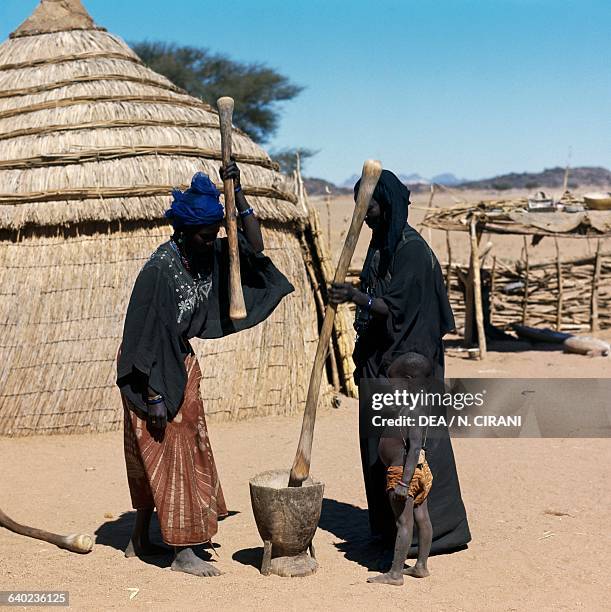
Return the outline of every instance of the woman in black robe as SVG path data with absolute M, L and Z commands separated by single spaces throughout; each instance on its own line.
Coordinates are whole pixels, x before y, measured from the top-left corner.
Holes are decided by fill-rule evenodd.
M 410 352 L 420 353 L 432 361 L 435 379 L 444 379 L 443 336 L 455 327 L 439 263 L 431 249 L 418 232 L 407 223 L 409 200 L 409 191 L 391 171 L 383 170 L 369 206 L 365 222 L 374 231 L 360 278 L 360 292 L 348 284 L 337 284 L 330 287 L 329 298 L 332 303 L 354 302 L 357 306 L 355 324 L 357 339 L 353 356 L 356 367 L 354 375 L 358 385 L 363 379 L 387 379 L 389 366 L 403 354 Z M 451 442 L 447 430 L 438 428 L 427 444 L 427 458 L 434 477 L 434 484 L 429 497 L 429 509 L 433 530 L 432 553 L 446 552 L 465 546 L 471 539 L 464 505 L 462 501 Z M 384 545 L 392 549 L 395 538 L 395 521 L 386 492 L 386 468 L 378 457 L 379 438 L 360 437 L 361 456 L 372 535 L 382 537 Z M 414 538 L 411 553 L 417 549 L 417 538 Z M 360 186 L 359 181 L 355 186 L 355 200 Z
M 218 570 L 195 555 L 191 547 L 210 541 L 217 531 L 217 522 L 227 511 L 209 440 L 199 386 L 202 374 L 189 340 L 193 338 L 218 338 L 254 326 L 267 318 L 280 302 L 293 288 L 287 280 L 261 252 L 264 246 L 259 224 L 240 187 L 240 172 L 233 161 L 220 175 L 234 180 L 236 204 L 242 227 L 238 235 L 242 286 L 247 315 L 244 320 L 232 321 L 229 317 L 228 281 L 229 263 L 227 239 L 217 237 L 225 213 L 219 199 L 220 193 L 205 174 L 197 173 L 187 191 L 175 191 L 172 206 L 166 213 L 174 227 L 174 235 L 151 255 L 137 276 L 127 311 L 117 367 L 117 380 L 124 406 L 124 446 L 129 487 L 133 506 L 137 510 L 135 527 L 125 556 L 141 556 L 161 552 L 148 540 L 150 519 L 156 507 L 163 541 L 176 548 L 172 569 L 201 576 L 219 575 Z

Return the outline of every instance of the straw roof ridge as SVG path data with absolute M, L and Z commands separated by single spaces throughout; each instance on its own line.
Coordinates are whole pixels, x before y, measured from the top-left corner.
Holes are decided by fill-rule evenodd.
M 221 154 L 218 110 L 178 88 L 163 76 L 147 68 L 123 40 L 95 26 L 79 0 L 43 0 L 33 14 L 0 49 L 0 229 L 14 230 L 31 224 L 50 225 L 100 220 L 105 221 L 161 218 L 167 208 L 172 187 L 187 186 L 194 172 L 203 171 L 219 184 L 218 170 Z M 277 164 L 241 130 L 233 128 L 233 152 L 241 168 L 245 193 L 255 200 L 260 219 L 302 225 L 306 215 L 297 204 L 294 182 L 279 173 Z
M 143 77 L 128 77 L 122 74 L 105 74 L 103 75 L 83 75 L 67 80 L 55 82 L 48 84 L 28 87 L 6 91 L 0 91 L 0 98 L 9 98 L 15 96 L 22 96 L 50 91 L 54 89 L 58 89 L 81 83 L 105 81 L 127 81 L 133 83 L 150 85 L 180 93 L 184 93 L 181 89 L 173 85 L 159 83 L 159 81 Z
M 99 52 L 94 51 L 75 54 L 63 55 L 54 57 L 34 59 L 13 63 L 7 63 L 0 66 L 0 71 L 17 70 L 27 68 L 38 67 L 46 65 L 63 63 L 67 62 L 94 59 L 119 59 L 143 65 L 143 63 L 138 57 L 129 55 L 124 53 L 107 51 Z
M 222 156 L 218 150 L 211 148 L 196 147 L 183 145 L 165 145 L 159 146 L 145 145 L 143 146 L 135 146 L 130 150 L 120 147 L 109 147 L 73 152 L 53 154 L 44 154 L 22 158 L 6 160 L 0 160 L 0 169 L 12 169 L 42 167 L 47 167 L 53 165 L 81 164 L 90 161 L 135 157 L 145 155 L 168 155 L 172 156 L 181 155 L 192 157 L 200 156 L 220 160 Z M 262 167 L 272 169 L 275 165 L 269 159 L 241 154 L 235 154 L 236 161 L 258 165 Z M 296 201 L 296 198 L 288 197 L 292 201 Z
M 17 116 L 36 111 L 61 107 L 69 107 L 81 104 L 91 104 L 97 101 L 130 102 L 138 103 L 145 102 L 152 102 L 162 104 L 168 104 L 176 106 L 198 107 L 206 110 L 211 113 L 215 112 L 211 107 L 195 98 L 189 100 L 157 95 L 101 95 L 96 98 L 90 95 L 85 96 L 77 96 L 69 98 L 56 100 L 21 106 L 17 106 L 4 111 L 0 111 L 0 119 Z
M 19 26 L 14 32 L 10 34 L 10 38 L 16 38 L 60 31 L 81 30 L 105 30 L 95 24 L 92 18 L 79 0 L 41 0 L 34 13 Z

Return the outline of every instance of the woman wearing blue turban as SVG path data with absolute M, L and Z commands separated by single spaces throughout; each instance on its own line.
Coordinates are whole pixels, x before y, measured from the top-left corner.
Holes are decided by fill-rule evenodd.
M 192 546 L 210 541 L 217 531 L 217 518 L 227 515 L 227 511 L 208 436 L 199 386 L 202 374 L 189 340 L 194 337 L 217 338 L 254 326 L 268 317 L 284 296 L 295 289 L 262 252 L 264 246 L 259 224 L 241 189 L 239 169 L 234 161 L 221 170 L 221 177 L 233 179 L 238 213 L 242 227 L 238 234 L 241 273 L 247 317 L 239 321 L 230 320 L 227 283 L 229 268 L 227 238 L 217 238 L 224 216 L 219 192 L 206 174 L 196 173 L 187 191 L 174 190 L 172 206 L 166 213 L 174 228 L 174 235 L 153 253 L 139 273 L 130 298 L 118 360 L 117 383 L 121 391 L 125 414 L 124 443 L 128 480 L 133 507 L 137 510 L 135 527 L 126 552 L 127 557 L 167 552 L 151 544 L 148 533 L 152 513 L 156 507 L 164 543 L 176 548 L 172 569 L 202 576 L 219 575 L 218 570 L 195 555 Z

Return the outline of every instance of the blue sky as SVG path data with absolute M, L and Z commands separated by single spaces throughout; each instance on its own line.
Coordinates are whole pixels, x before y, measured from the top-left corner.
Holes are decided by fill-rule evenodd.
M 161 40 L 206 47 L 229 55 L 235 60 L 264 62 L 306 88 L 297 99 L 283 106 L 280 129 L 267 147 L 302 146 L 321 150 L 308 164 L 306 174 L 340 182 L 359 171 L 365 158 L 374 157 L 398 173 L 416 172 L 428 177 L 447 170 L 461 177 L 478 178 L 511 171 L 536 171 L 567 162 L 570 147 L 572 165 L 600 165 L 611 168 L 611 0 L 292 0 L 235 0 L 225 3 L 214 0 L 82 0 L 96 21 L 127 40 Z M 33 10 L 38 0 L 0 0 L 0 36 L 2 40 Z

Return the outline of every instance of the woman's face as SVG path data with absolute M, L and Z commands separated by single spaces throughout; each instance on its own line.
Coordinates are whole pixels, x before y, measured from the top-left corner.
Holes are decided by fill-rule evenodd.
M 365 219 L 367 226 L 373 230 L 379 227 L 382 217 L 382 213 L 380 205 L 373 197 L 370 201 Z
M 217 223 L 213 225 L 197 226 L 188 229 L 184 232 L 187 249 L 193 254 L 201 256 L 206 256 L 212 253 L 214 246 L 214 242 L 217 237 L 221 223 Z

